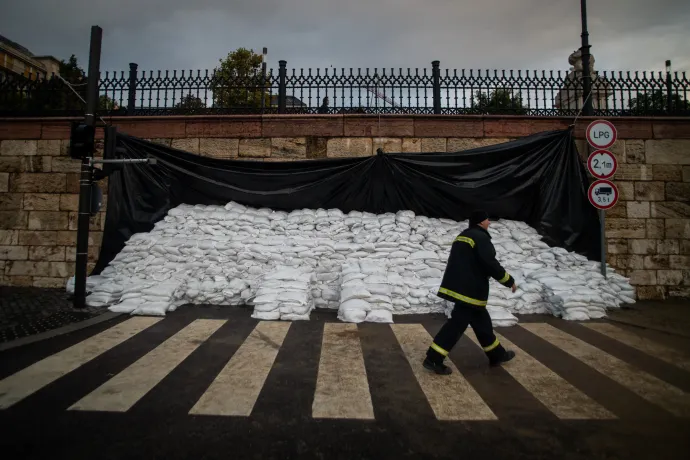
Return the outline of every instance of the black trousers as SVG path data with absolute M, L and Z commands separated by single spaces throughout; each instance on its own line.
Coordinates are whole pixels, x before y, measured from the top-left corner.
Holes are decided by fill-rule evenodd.
M 504 355 L 505 350 L 494 334 L 490 316 L 486 308 L 472 305 L 457 301 L 450 317 L 435 337 L 433 342 L 427 352 L 427 356 L 432 362 L 441 363 L 458 341 L 470 324 L 479 342 L 492 364 L 497 361 Z

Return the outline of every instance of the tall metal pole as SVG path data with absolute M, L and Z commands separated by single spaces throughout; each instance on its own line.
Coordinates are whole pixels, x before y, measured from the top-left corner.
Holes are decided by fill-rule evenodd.
M 88 251 L 90 209 L 92 176 L 93 171 L 90 162 L 92 151 L 89 156 L 82 158 L 80 181 L 80 188 L 77 235 L 77 246 L 76 257 L 74 306 L 81 309 L 85 306 Z M 91 32 L 86 106 L 85 123 L 90 126 L 95 126 L 96 114 L 98 106 L 101 47 L 102 41 L 102 29 L 97 26 L 92 26 Z
M 590 65 L 590 53 L 589 36 L 587 24 L 587 0 L 581 0 L 582 42 L 581 52 L 582 54 L 583 76 L 583 115 L 588 116 L 593 116 L 593 109 L 591 93 L 592 86 L 591 82 Z

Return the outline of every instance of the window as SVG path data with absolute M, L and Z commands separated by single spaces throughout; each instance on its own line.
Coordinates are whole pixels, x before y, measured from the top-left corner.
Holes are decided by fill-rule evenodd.
M 5 67 L 5 61 L 6 55 L 4 52 L 0 51 L 0 67 Z
M 13 70 L 14 66 L 14 59 L 12 56 L 8 55 L 6 55 L 6 68 Z

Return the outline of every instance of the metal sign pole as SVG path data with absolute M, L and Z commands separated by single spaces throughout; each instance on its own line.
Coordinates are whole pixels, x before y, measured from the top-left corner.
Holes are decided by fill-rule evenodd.
M 87 269 L 88 259 L 88 247 L 91 192 L 93 169 L 90 161 L 94 152 L 90 152 L 88 156 L 82 158 L 80 182 L 80 189 L 78 219 L 75 279 L 75 289 L 73 303 L 76 308 L 81 308 L 85 307 Z M 91 33 L 87 93 L 87 105 L 85 117 L 85 123 L 89 126 L 95 126 L 95 116 L 98 106 L 98 98 L 102 33 L 102 29 L 97 26 L 92 26 Z
M 599 210 L 600 218 L 600 234 L 601 256 L 601 273 L 605 278 L 607 277 L 606 264 L 606 249 L 605 226 L 605 210 Z

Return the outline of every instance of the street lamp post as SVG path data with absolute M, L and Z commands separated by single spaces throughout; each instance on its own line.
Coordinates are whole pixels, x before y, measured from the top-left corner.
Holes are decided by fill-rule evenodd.
M 590 68 L 590 54 L 589 35 L 587 25 L 587 4 L 586 0 L 581 0 L 581 10 L 582 32 L 581 36 L 582 40 L 582 45 L 581 49 L 583 70 L 583 115 L 588 116 L 593 115 L 593 109 L 591 93 L 592 87 Z

